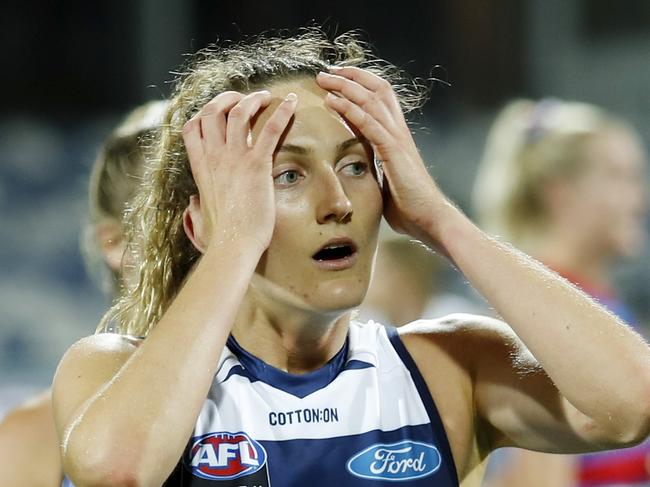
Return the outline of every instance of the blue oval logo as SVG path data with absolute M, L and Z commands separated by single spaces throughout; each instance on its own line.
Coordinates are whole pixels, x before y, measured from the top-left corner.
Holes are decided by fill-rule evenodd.
M 433 445 L 406 440 L 398 443 L 388 444 L 377 444 L 367 448 L 350 458 L 347 463 L 347 468 L 349 472 L 358 477 L 375 480 L 404 481 L 425 477 L 432 474 L 439 469 L 442 461 L 440 453 Z

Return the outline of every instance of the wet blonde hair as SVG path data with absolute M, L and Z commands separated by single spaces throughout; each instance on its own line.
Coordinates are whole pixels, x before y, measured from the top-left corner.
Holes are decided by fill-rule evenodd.
M 473 203 L 477 219 L 486 230 L 525 248 L 531 237 L 544 228 L 547 218 L 543 197 L 543 190 L 548 183 L 554 180 L 578 177 L 586 167 L 585 148 L 594 138 L 609 130 L 623 126 L 623 122 L 594 106 L 588 104 L 550 99 L 539 101 L 519 100 L 509 103 L 498 115 L 489 133 L 473 191 Z
M 135 198 L 127 219 L 130 259 L 136 267 L 137 281 L 104 317 L 99 329 L 112 322 L 121 333 L 144 337 L 159 320 L 172 301 L 200 256 L 184 232 L 182 216 L 191 195 L 199 194 L 191 173 L 181 130 L 185 123 L 218 94 L 231 90 L 246 93 L 283 81 L 302 78 L 315 78 L 319 71 L 325 71 L 334 66 L 358 66 L 380 75 L 393 85 L 403 109 L 407 112 L 422 105 L 426 93 L 420 84 L 406 78 L 398 68 L 375 57 L 355 33 L 348 33 L 331 40 L 319 29 L 309 28 L 294 36 L 264 34 L 243 43 L 224 46 L 213 46 L 198 52 L 188 67 L 179 77 L 155 148 L 155 157 L 147 164 L 142 189 Z
M 89 185 L 89 210 L 88 221 L 82 235 L 82 251 L 88 272 L 102 289 L 114 296 L 119 293 L 121 273 L 110 269 L 106 263 L 97 238 L 96 230 L 98 226 L 107 221 L 121 222 L 127 201 L 133 197 L 140 182 L 144 167 L 146 139 L 160 126 L 167 102 L 162 100 L 148 102 L 132 110 L 109 135 L 103 143 L 92 167 Z

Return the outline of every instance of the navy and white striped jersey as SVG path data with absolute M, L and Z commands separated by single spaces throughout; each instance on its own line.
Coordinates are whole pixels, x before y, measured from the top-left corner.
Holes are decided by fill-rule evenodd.
M 230 337 L 221 358 L 217 373 L 197 421 L 195 429 L 181 460 L 164 487 L 276 487 L 307 486 L 312 487 L 379 486 L 395 480 L 407 486 L 459 487 L 459 483 L 447 438 L 436 408 L 424 380 L 394 329 L 371 322 L 364 324 L 352 322 L 345 345 L 324 367 L 304 375 L 293 375 L 272 367 L 249 353 Z
M 206 487 L 372 486 L 386 485 L 386 481 L 401 481 L 410 486 L 455 487 L 459 485 L 449 445 L 436 408 L 422 377 L 394 329 L 371 322 L 364 324 L 352 322 L 344 348 L 320 370 L 302 375 L 292 375 L 270 366 L 248 353 L 230 336 L 208 397 L 199 416 L 194 432 L 181 461 L 165 486 Z

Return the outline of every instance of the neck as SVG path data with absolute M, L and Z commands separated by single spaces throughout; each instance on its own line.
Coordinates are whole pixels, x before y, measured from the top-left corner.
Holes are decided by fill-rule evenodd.
M 278 299 L 251 287 L 248 292 L 237 315 L 231 334 L 243 348 L 269 365 L 289 373 L 298 374 L 310 372 L 324 366 L 343 347 L 347 334 L 351 312 L 321 313 Z
M 556 270 L 578 276 L 583 279 L 597 286 L 608 287 L 610 282 L 609 269 L 610 260 L 608 254 L 601 249 L 596 240 L 585 238 L 578 232 L 569 230 L 565 231 L 561 229 L 549 229 L 544 235 L 535 241 L 531 250 L 535 257 Z

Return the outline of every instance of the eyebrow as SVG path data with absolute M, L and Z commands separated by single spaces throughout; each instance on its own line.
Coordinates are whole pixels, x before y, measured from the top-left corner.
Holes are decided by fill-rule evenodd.
M 291 144 L 284 144 L 278 148 L 277 153 L 285 152 L 292 153 L 298 155 L 308 155 L 314 151 L 310 148 Z M 358 144 L 362 144 L 366 140 L 358 137 L 354 137 L 342 142 L 338 144 L 336 149 L 337 153 L 343 152 L 349 148 Z

